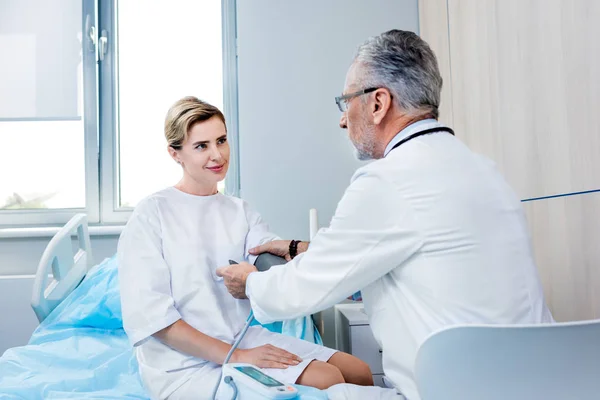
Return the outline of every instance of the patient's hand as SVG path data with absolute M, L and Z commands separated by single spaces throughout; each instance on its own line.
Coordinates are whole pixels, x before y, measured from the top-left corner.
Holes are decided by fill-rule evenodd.
M 246 262 L 240 262 L 242 263 L 217 268 L 216 272 L 217 276 L 224 278 L 224 282 L 229 292 L 234 298 L 241 299 L 247 299 L 246 292 L 246 281 L 249 274 L 257 271 L 256 267 Z
M 262 346 L 250 349 L 237 349 L 233 354 L 231 362 L 238 363 L 248 363 L 261 368 L 274 368 L 285 369 L 289 366 L 294 366 L 303 361 L 296 355 L 288 352 L 287 351 L 269 344 L 267 344 Z
M 253 255 L 259 255 L 263 253 L 270 253 L 283 258 L 287 261 L 291 261 L 291 257 L 289 252 L 290 240 L 274 240 L 249 250 L 249 253 Z M 308 248 L 309 242 L 299 242 L 297 249 L 298 254 L 305 252 Z

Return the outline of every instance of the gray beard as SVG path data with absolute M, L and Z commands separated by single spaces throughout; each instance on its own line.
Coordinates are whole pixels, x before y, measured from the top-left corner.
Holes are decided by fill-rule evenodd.
M 375 159 L 375 149 L 376 139 L 372 127 L 364 127 L 363 133 L 361 137 L 362 141 L 359 143 L 352 143 L 354 147 L 354 155 L 358 160 L 363 161 L 371 160 Z
M 354 155 L 357 159 L 361 161 L 365 161 L 372 160 L 373 158 L 371 155 L 363 150 L 359 150 L 359 149 L 355 147 L 354 150 Z

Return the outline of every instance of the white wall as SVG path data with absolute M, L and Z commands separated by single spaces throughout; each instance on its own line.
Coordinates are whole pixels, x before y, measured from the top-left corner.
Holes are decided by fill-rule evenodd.
M 49 237 L 38 237 L 36 238 L 4 238 L 0 239 L 0 276 L 21 275 L 34 275 L 43 252 L 51 238 Z M 91 236 L 92 251 L 95 262 L 100 263 L 104 258 L 113 256 L 116 251 L 118 236 L 108 235 L 110 236 Z M 0 296 L 2 292 L 0 289 Z
M 237 26 L 238 40 L 240 155 L 241 193 L 251 206 L 258 210 L 270 225 L 273 231 L 286 238 L 308 239 L 308 209 L 318 208 L 320 225 L 328 225 L 337 205 L 355 169 L 361 165 L 354 157 L 351 145 L 346 133 L 338 127 L 340 114 L 333 99 L 343 91 L 345 75 L 357 48 L 366 38 L 396 28 L 418 32 L 418 13 L 417 0 L 326 0 L 281 1 L 277 0 L 238 0 Z
M 333 99 L 343 91 L 345 75 L 358 47 L 366 38 L 394 28 L 418 32 L 418 9 L 416 0 L 326 0 L 281 1 L 277 0 L 238 0 L 237 28 L 238 40 L 240 156 L 241 194 L 263 217 L 277 234 L 288 239 L 308 239 L 308 209 L 318 208 L 320 225 L 327 226 L 353 173 L 361 164 L 355 160 L 353 150 L 346 133 L 338 126 L 340 114 Z M 324 344 L 335 346 L 333 310 L 329 309 L 321 313 Z
M 37 326 L 38 322 L 29 302 L 31 298 L 34 278 L 30 276 L 0 276 L 0 319 L 0 356 L 6 350 L 12 347 L 21 346 L 26 344 L 31 334 Z

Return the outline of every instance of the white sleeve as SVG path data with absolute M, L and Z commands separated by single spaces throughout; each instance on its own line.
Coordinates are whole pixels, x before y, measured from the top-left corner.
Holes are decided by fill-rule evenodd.
M 321 229 L 310 244 L 308 251 L 298 256 L 286 265 L 276 266 L 265 272 L 251 273 L 247 281 L 246 292 L 257 320 L 263 323 L 295 318 L 317 312 L 330 307 L 372 283 L 403 263 L 423 246 L 423 240 L 413 213 L 408 204 L 403 201 L 395 186 L 374 175 L 365 173 L 356 177 L 345 193 L 339 204 L 329 228 Z
M 280 239 L 278 236 L 270 232 L 269 228 L 266 222 L 263 221 L 259 213 L 253 210 L 244 201 L 244 208 L 249 229 L 246 237 L 245 248 L 245 256 L 253 265 L 257 257 L 249 254 L 249 250 L 253 248 L 271 241 Z
M 182 318 L 175 307 L 171 292 L 171 283 L 170 270 L 163 257 L 162 248 L 161 230 L 157 207 L 153 199 L 147 199 L 135 209 L 120 237 L 117 251 L 122 311 L 124 328 L 131 343 L 136 346 L 155 333 Z

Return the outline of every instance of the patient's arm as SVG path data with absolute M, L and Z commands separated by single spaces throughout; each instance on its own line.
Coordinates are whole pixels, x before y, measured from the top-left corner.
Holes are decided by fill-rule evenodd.
M 202 359 L 211 361 L 218 364 L 223 364 L 227 353 L 231 350 L 231 345 L 204 334 L 192 327 L 184 321 L 180 319 L 171 325 L 155 333 L 153 336 L 169 346 L 179 351 Z M 266 345 L 255 348 L 243 350 L 238 348 L 232 356 L 231 362 L 244 362 L 253 364 L 261 368 L 286 368 L 291 365 L 297 365 L 301 360 L 299 357 L 282 349 L 270 345 Z
M 250 208 L 247 203 L 244 203 L 244 207 L 249 229 L 246 238 L 245 249 L 245 253 L 244 255 L 249 263 L 254 264 L 257 254 L 250 253 L 250 249 L 264 244 L 273 241 L 280 239 L 278 236 L 271 232 L 267 224 L 258 213 Z
M 222 364 L 231 346 L 219 340 L 204 334 L 192 327 L 184 321 L 180 319 L 171 325 L 155 333 L 153 336 L 169 346 L 181 352 L 192 355 L 196 357 L 214 362 L 218 364 Z

